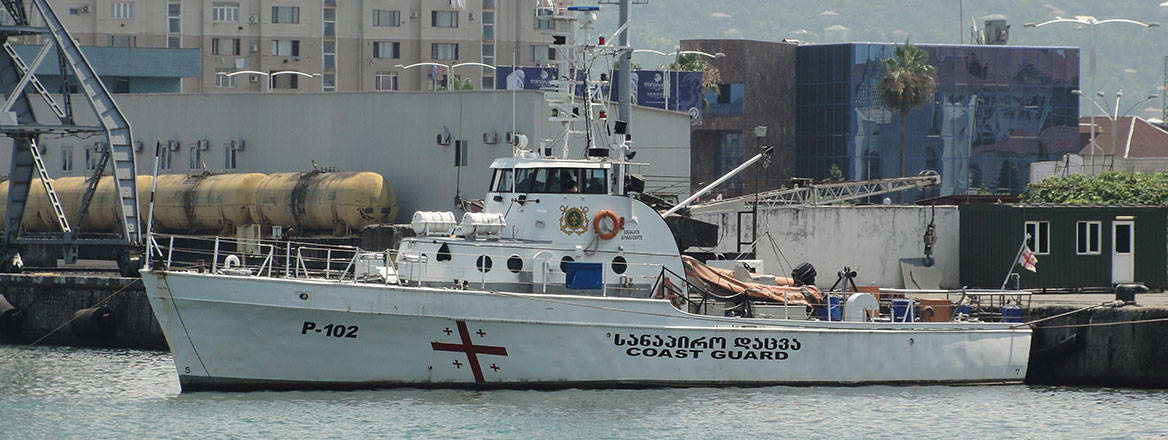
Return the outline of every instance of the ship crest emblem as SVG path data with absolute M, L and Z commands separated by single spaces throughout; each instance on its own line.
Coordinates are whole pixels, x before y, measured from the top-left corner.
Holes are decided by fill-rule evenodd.
M 588 226 L 587 215 L 588 207 L 575 207 L 561 206 L 560 228 L 565 234 L 569 234 L 573 233 L 581 235 L 587 232 Z

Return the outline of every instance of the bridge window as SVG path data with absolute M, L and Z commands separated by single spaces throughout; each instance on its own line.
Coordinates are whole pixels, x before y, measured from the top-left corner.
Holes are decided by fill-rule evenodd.
M 510 169 L 496 169 L 494 175 L 490 189 L 490 191 L 497 192 L 511 192 L 513 187 L 513 171 Z
M 515 192 L 544 193 L 570 193 L 607 194 L 607 169 L 555 168 L 533 168 L 531 169 L 518 169 L 515 173 Z

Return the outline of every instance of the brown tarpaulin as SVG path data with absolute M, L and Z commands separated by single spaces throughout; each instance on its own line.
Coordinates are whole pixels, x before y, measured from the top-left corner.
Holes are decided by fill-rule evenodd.
M 795 287 L 790 278 L 782 277 L 775 277 L 777 281 L 789 283 L 788 285 L 776 285 L 742 281 L 734 278 L 733 270 L 713 268 L 689 256 L 682 256 L 686 276 L 692 280 L 696 280 L 710 288 L 713 293 L 722 296 L 735 295 L 745 291 L 750 298 L 773 301 L 795 305 L 808 305 L 822 303 L 822 293 L 814 286 Z

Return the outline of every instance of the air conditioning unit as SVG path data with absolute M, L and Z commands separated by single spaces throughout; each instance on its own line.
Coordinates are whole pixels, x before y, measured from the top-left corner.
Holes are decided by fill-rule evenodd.
M 235 151 L 243 151 L 245 148 L 245 142 L 242 140 L 233 140 L 229 142 L 230 148 Z
M 249 47 L 249 52 L 251 53 L 255 53 L 259 51 L 259 47 L 258 43 L 251 43 Z
M 254 83 L 258 83 L 258 75 L 254 75 L 253 73 L 253 75 L 249 75 L 249 82 Z
M 209 140 L 204 139 L 197 141 L 196 147 L 198 151 L 204 151 L 208 150 L 209 146 Z
M 254 24 L 258 23 L 259 19 L 258 15 L 253 14 L 248 16 L 248 23 L 250 24 Z
M 133 147 L 134 151 L 139 153 L 143 151 L 144 146 L 142 141 L 134 141 Z
M 180 141 L 174 140 L 170 141 L 169 140 L 167 146 L 170 151 L 177 151 L 179 150 L 181 145 Z
M 89 13 L 90 11 L 90 6 L 88 5 L 84 5 L 79 8 L 81 13 Z
M 419 18 L 420 14 L 420 12 L 419 11 L 415 9 L 410 11 L 409 16 L 410 19 L 415 19 Z
M 484 144 L 493 145 L 498 143 L 499 137 L 498 132 L 484 132 L 482 137 Z
M 441 145 L 448 146 L 451 142 L 451 138 L 450 134 L 444 134 L 441 133 L 437 135 L 436 144 Z

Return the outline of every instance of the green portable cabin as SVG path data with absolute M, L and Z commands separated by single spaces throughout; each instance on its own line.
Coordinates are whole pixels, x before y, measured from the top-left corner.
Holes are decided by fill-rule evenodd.
M 1012 272 L 1019 274 L 1019 289 L 1071 289 L 1109 287 L 1117 283 L 1138 282 L 1153 288 L 1168 287 L 1168 207 L 1158 206 L 1024 204 L 974 204 L 960 206 L 960 278 L 962 285 L 978 288 L 1000 288 L 1012 264 L 1017 260 L 1024 238 L 1037 260 L 1036 273 L 1014 264 Z

